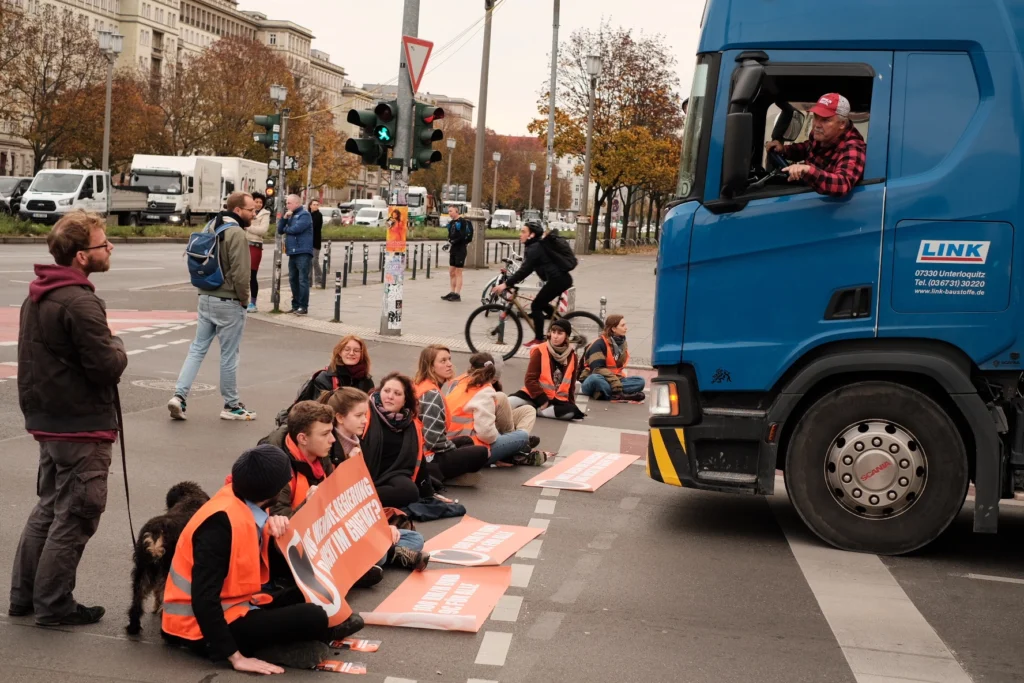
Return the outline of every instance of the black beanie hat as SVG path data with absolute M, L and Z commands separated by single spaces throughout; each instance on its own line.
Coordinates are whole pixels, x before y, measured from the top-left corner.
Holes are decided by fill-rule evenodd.
M 550 323 L 550 328 L 558 328 L 562 330 L 567 336 L 572 334 L 571 324 L 567 320 L 563 319 L 556 319 Z
M 256 503 L 260 503 L 276 496 L 291 479 L 292 472 L 289 458 L 281 448 L 268 444 L 264 444 L 247 450 L 241 454 L 232 467 L 232 489 L 237 497 Z

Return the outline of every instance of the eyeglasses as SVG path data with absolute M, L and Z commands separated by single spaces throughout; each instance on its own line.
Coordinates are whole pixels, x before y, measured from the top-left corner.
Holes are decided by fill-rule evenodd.
M 105 240 L 103 244 L 93 246 L 79 249 L 79 251 L 89 251 L 99 249 L 107 248 L 111 246 L 110 240 Z

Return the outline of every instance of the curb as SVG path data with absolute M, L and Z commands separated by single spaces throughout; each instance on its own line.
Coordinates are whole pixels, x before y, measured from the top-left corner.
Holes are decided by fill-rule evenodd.
M 188 244 L 188 238 L 163 237 L 107 237 L 112 244 L 147 244 L 151 243 L 162 244 Z M 0 244 L 45 244 L 47 238 L 43 236 L 0 236 Z

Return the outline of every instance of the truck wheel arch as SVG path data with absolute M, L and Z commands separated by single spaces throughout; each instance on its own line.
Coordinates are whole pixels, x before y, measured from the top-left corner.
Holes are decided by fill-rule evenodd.
M 942 407 L 956 424 L 968 453 L 971 480 L 976 481 L 975 531 L 995 532 L 1000 487 L 1000 447 L 988 409 L 971 380 L 972 362 L 958 350 L 943 343 L 930 340 L 902 340 L 891 342 L 874 339 L 871 350 L 860 344 L 841 344 L 817 351 L 813 357 L 782 379 L 767 417 L 768 425 L 779 425 L 775 466 L 784 467 L 789 438 L 797 422 L 807 409 L 823 395 L 842 385 L 872 379 L 879 379 L 908 386 L 928 395 Z

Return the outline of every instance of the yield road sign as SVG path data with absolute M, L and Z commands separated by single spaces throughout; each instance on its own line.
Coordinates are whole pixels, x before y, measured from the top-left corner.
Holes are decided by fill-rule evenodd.
M 402 37 L 406 60 L 407 69 L 412 87 L 413 93 L 417 92 L 425 71 L 425 67 L 433 48 L 433 42 L 409 36 Z

